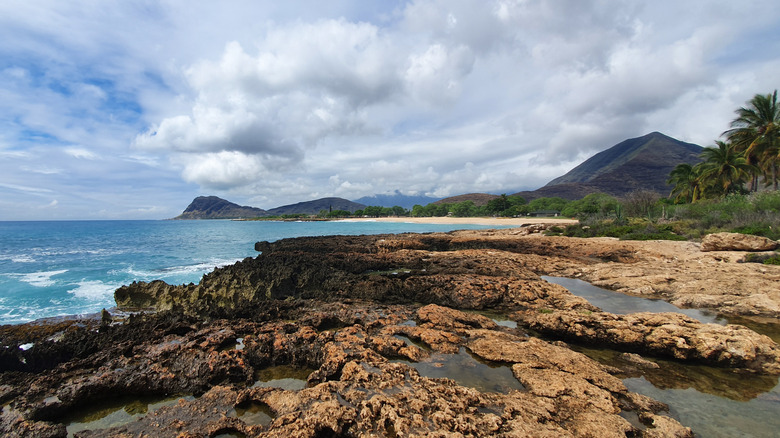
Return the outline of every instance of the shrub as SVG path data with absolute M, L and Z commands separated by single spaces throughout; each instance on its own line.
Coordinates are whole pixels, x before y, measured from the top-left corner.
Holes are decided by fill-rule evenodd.
M 662 231 L 664 232 L 648 233 L 636 232 L 630 233 L 620 236 L 620 240 L 637 240 L 639 241 L 656 240 L 685 241 L 689 239 L 685 236 L 675 234 L 669 231 Z
M 780 255 L 775 256 L 771 257 L 770 257 L 765 260 L 764 260 L 763 264 L 770 265 L 780 265 Z
M 637 190 L 627 194 L 623 199 L 623 204 L 626 214 L 630 216 L 648 217 L 652 215 L 659 200 L 660 196 L 657 192 L 646 190 Z
M 558 226 L 554 226 L 547 229 L 544 234 L 548 236 L 559 236 L 563 233 L 564 229 Z
M 775 254 L 759 253 L 750 253 L 745 256 L 744 262 L 751 263 L 761 263 L 767 265 L 780 265 L 780 254 L 774 253 Z
M 777 235 L 777 231 L 773 229 L 770 225 L 764 224 L 753 224 L 732 228 L 730 231 L 732 232 L 751 235 L 762 236 L 774 239 L 776 238 L 772 236 Z
M 775 191 L 771 192 L 758 192 L 749 196 L 749 199 L 752 203 L 755 209 L 759 211 L 776 212 L 780 212 L 780 191 Z

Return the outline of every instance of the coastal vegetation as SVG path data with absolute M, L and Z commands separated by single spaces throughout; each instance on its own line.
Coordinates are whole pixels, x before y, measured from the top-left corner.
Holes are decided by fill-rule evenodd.
M 591 236 L 607 236 L 636 240 L 661 239 L 673 240 L 696 239 L 705 234 L 724 231 L 763 236 L 776 240 L 780 239 L 780 193 L 778 189 L 778 168 L 780 164 L 780 136 L 778 132 L 780 113 L 776 91 L 766 95 L 757 94 L 743 106 L 735 111 L 736 115 L 730 126 L 722 135 L 726 141 L 716 140 L 713 146 L 704 148 L 700 155 L 701 160 L 698 164 L 681 163 L 672 170 L 667 181 L 673 187 L 667 199 L 663 199 L 652 193 L 634 192 L 618 202 L 602 195 L 595 199 L 587 197 L 571 204 L 581 206 L 577 211 L 581 224 L 549 230 L 549 234 L 586 237 Z M 779 256 L 767 256 L 764 263 L 777 263 Z
M 719 232 L 734 232 L 761 236 L 780 241 L 780 191 L 738 192 L 715 198 L 705 198 L 689 203 L 677 203 L 673 197 L 665 198 L 656 192 L 640 190 L 619 198 L 603 193 L 590 194 L 579 200 L 566 200 L 558 197 L 540 198 L 527 202 L 519 197 L 502 195 L 484 206 L 476 206 L 471 200 L 453 204 L 429 204 L 425 206 L 415 205 L 411 211 L 397 206 L 392 208 L 373 206 L 351 213 L 342 210 L 322 211 L 315 219 L 324 220 L 342 218 L 389 217 L 442 217 L 446 216 L 463 217 L 526 217 L 530 215 L 555 216 L 579 219 L 579 223 L 575 225 L 550 227 L 546 234 L 576 237 L 615 237 L 626 240 L 696 240 L 707 234 Z M 310 215 L 285 215 L 263 219 L 311 220 Z
M 685 240 L 698 239 L 707 234 L 719 232 L 733 232 L 761 236 L 776 240 L 780 240 L 780 191 L 765 191 L 745 194 L 731 194 L 721 198 L 701 200 L 695 203 L 676 204 L 655 194 L 656 200 L 652 202 L 652 193 L 638 193 L 631 199 L 611 200 L 604 194 L 591 195 L 579 201 L 572 201 L 571 204 L 585 205 L 576 216 L 579 220 L 579 224 L 562 227 L 552 227 L 547 233 L 551 235 L 561 235 L 575 237 L 615 237 L 626 240 Z M 600 198 L 601 202 L 597 205 L 592 202 L 592 198 Z
M 757 94 L 744 106 L 735 111 L 737 116 L 731 123 L 731 128 L 723 132 L 724 141 L 717 140 L 714 146 L 705 148 L 701 154 L 702 161 L 694 165 L 682 162 L 671 172 L 668 183 L 674 186 L 669 197 L 676 203 L 693 203 L 705 199 L 721 198 L 730 194 L 756 192 L 763 186 L 774 191 L 778 190 L 778 169 L 780 165 L 780 134 L 778 130 L 780 123 L 780 108 L 777 103 L 777 89 L 773 93 L 765 95 Z

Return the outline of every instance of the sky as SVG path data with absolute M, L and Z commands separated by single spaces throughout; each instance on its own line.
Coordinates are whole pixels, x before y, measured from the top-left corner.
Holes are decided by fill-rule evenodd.
M 224 1 L 3 0 L 0 4 L 0 220 L 161 219 L 177 216 L 197 195 L 215 195 L 243 205 L 267 208 L 330 196 L 351 199 L 394 192 L 441 197 L 474 192 L 507 193 L 538 188 L 598 152 L 622 141 L 655 131 L 703 146 L 711 145 L 729 125 L 736 110 L 756 94 L 767 94 L 780 87 L 780 7 L 775 0 L 651 0 L 444 0 Z

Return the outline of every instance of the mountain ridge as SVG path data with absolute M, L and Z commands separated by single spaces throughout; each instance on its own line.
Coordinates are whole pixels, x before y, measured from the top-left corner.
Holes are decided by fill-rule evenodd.
M 356 210 L 365 208 L 365 205 L 353 202 L 343 198 L 329 197 L 286 205 L 267 210 L 253 207 L 241 206 L 216 196 L 197 196 L 182 213 L 173 220 L 221 219 L 233 219 L 278 216 L 286 214 L 316 214 L 323 210 L 346 210 L 352 213 Z
M 392 194 L 375 194 L 371 196 L 365 196 L 354 200 L 354 202 L 372 206 L 390 207 L 399 206 L 410 210 L 415 204 L 426 205 L 438 201 L 442 198 L 437 198 L 421 195 L 403 195 L 398 189 Z
M 441 199 L 433 203 L 438 205 L 445 204 L 456 204 L 462 202 L 471 201 L 477 206 L 483 206 L 487 204 L 491 200 L 499 197 L 499 195 L 488 194 L 486 193 L 469 193 L 467 194 L 457 195 Z
M 366 205 L 351 201 L 343 198 L 335 197 L 327 197 L 309 201 L 305 201 L 293 204 L 286 205 L 267 210 L 268 215 L 274 216 L 288 214 L 316 214 L 323 210 L 344 210 L 353 213 L 357 210 L 365 208 Z
M 215 196 L 198 196 L 190 203 L 183 213 L 173 219 L 180 220 L 203 219 L 232 219 L 267 216 L 267 211 L 258 208 L 239 205 Z
M 541 197 L 560 197 L 566 199 L 579 199 L 591 193 L 600 192 L 619 197 L 637 190 L 650 190 L 666 196 L 671 188 L 666 182 L 670 173 L 677 164 L 684 163 L 695 164 L 701 161 L 699 155 L 704 148 L 695 144 L 683 142 L 656 131 L 640 137 L 625 140 L 596 154 L 565 174 L 552 180 L 544 186 L 536 190 L 514 193 L 529 200 Z
M 662 153 L 672 151 L 671 145 L 679 146 L 681 150 L 675 154 L 674 162 L 678 163 L 685 159 L 686 151 L 695 154 L 697 159 L 702 147 L 697 145 L 680 141 L 656 131 L 644 136 L 625 140 L 593 156 L 563 175 L 550 181 L 546 186 L 553 186 L 558 184 L 575 182 L 586 183 L 591 182 L 599 177 L 629 164 L 634 160 L 642 160 L 642 151 L 659 159 L 651 161 L 647 159 L 646 165 L 651 165 L 655 163 L 657 167 L 662 167 L 668 161 L 658 156 L 659 149 Z M 668 177 L 668 172 L 664 177 Z

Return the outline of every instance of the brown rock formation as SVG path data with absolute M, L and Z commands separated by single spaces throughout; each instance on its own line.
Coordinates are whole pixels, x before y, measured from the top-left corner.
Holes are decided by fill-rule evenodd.
M 214 436 L 228 432 L 253 437 L 290 436 L 691 436 L 691 431 L 663 413 L 664 405 L 628 390 L 613 373 L 627 372 L 603 366 L 558 341 L 549 342 L 529 336 L 522 328 L 503 327 L 484 315 L 462 310 L 511 312 L 516 322 L 558 339 L 609 346 L 619 350 L 750 371 L 770 386 L 779 372 L 777 344 L 741 326 L 721 327 L 701 324 L 677 314 L 612 315 L 601 311 L 563 288 L 540 279 L 540 273 L 577 277 L 627 292 L 691 301 L 734 313 L 780 315 L 780 267 L 735 263 L 742 253 L 704 252 L 689 242 L 623 242 L 611 239 L 575 239 L 543 237 L 520 229 L 417 235 L 322 237 L 257 243 L 262 255 L 208 273 L 199 284 L 175 286 L 161 282 L 137 283 L 116 290 L 116 299 L 121 308 L 153 308 L 159 313 L 122 320 L 73 321 L 43 326 L 0 326 L 0 434 L 6 436 L 65 437 L 65 422 L 85 406 L 100 404 L 118 395 L 139 396 L 190 395 L 137 420 L 107 429 L 79 432 L 80 436 Z M 503 369 L 520 389 L 479 389 L 459 380 L 432 377 L 424 370 L 445 366 L 447 361 L 465 357 Z M 274 366 L 310 369 L 304 390 L 254 385 L 258 371 Z M 666 366 L 628 355 L 626 369 L 648 368 L 659 379 Z M 625 420 L 625 412 L 633 412 L 643 427 Z M 260 411 L 267 420 L 245 415 L 246 410 Z
M 780 374 L 780 348 L 770 338 L 738 325 L 727 325 L 705 324 L 679 313 L 636 313 L 628 315 L 619 315 L 603 312 L 581 312 L 569 310 L 555 310 L 548 313 L 531 310 L 516 313 L 515 317 L 525 325 L 532 329 L 548 335 L 589 345 L 600 345 L 624 351 L 630 351 L 664 357 L 706 363 L 718 366 L 745 368 L 768 374 Z
M 407 306 L 391 306 L 378 309 L 371 303 L 344 305 L 310 302 L 285 316 L 305 316 L 296 323 L 223 320 L 209 323 L 175 320 L 163 314 L 108 329 L 120 344 L 44 374 L 25 376 L 25 384 L 2 396 L 4 401 L 13 399 L 0 416 L 0 432 L 7 436 L 64 437 L 62 420 L 85 405 L 95 404 L 119 392 L 129 395 L 186 393 L 202 395 L 184 398 L 126 424 L 106 429 L 78 432 L 80 437 L 150 436 L 214 436 L 221 433 L 238 433 L 253 437 L 396 436 L 651 436 L 662 427 L 678 436 L 691 436 L 690 430 L 660 413 L 666 406 L 629 391 L 603 367 L 579 353 L 499 327 L 487 318 L 439 306 L 426 306 L 414 312 Z M 450 352 L 452 346 L 465 347 L 482 359 L 505 363 L 527 390 L 488 394 L 450 380 L 425 377 L 408 364 L 391 362 L 388 357 L 413 356 L 424 362 L 427 353 L 403 353 L 410 346 L 393 340 L 396 333 L 407 333 L 435 351 Z M 251 386 L 253 372 L 270 364 L 306 365 L 318 368 L 308 377 L 308 387 L 298 391 Z M 320 321 L 334 314 L 344 323 L 361 321 L 342 329 L 320 331 L 306 323 Z M 260 424 L 238 414 L 251 405 L 267 412 L 267 424 Z M 641 431 L 617 414 L 633 410 L 649 427 Z M 148 323 L 160 327 L 145 333 L 149 340 L 133 339 L 133 333 Z M 404 318 L 414 318 L 418 326 L 402 324 Z M 230 348 L 242 336 L 243 348 Z
M 747 235 L 738 233 L 730 233 L 725 232 L 721 233 L 715 233 L 706 235 L 702 240 L 701 247 L 701 251 L 770 251 L 776 249 L 780 244 L 773 240 L 760 236 Z

